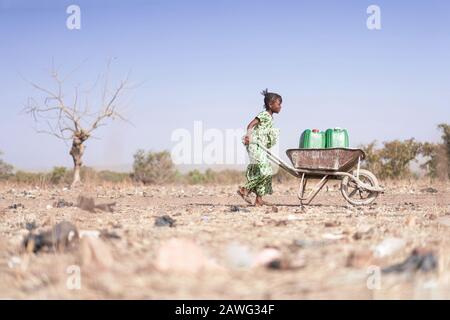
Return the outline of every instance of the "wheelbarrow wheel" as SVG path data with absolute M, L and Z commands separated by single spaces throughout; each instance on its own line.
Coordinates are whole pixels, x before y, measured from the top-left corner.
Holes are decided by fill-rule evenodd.
M 353 205 L 358 206 L 363 205 L 367 205 L 373 202 L 378 196 L 379 192 L 367 190 L 360 186 L 353 180 L 346 175 L 341 182 L 341 192 L 346 201 Z M 374 174 L 367 170 L 361 169 L 359 171 L 359 179 L 364 183 L 369 185 L 373 187 L 378 187 L 379 185 L 378 181 Z M 356 177 L 357 172 L 354 170 L 352 175 Z

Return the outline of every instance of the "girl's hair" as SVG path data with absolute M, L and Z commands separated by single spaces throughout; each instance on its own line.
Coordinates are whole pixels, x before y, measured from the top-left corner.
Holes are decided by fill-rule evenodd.
M 266 109 L 266 110 L 270 108 L 269 104 L 276 100 L 279 100 L 281 104 L 282 102 L 282 98 L 279 94 L 271 92 L 268 92 L 268 91 L 267 87 L 266 89 L 261 92 L 261 93 L 264 97 L 264 106 Z

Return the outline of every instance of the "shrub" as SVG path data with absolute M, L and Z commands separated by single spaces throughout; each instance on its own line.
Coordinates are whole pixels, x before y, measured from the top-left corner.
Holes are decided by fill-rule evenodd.
M 8 177 L 12 175 L 13 167 L 10 165 L 6 163 L 0 158 L 0 179 L 8 178 Z M 1 157 L 2 153 L 0 150 L 0 155 Z
M 144 150 L 138 150 L 134 156 L 133 173 L 133 179 L 137 181 L 141 182 L 145 184 L 161 183 L 165 183 L 173 181 L 175 174 L 175 167 L 171 159 L 170 153 L 168 151 L 156 152 L 147 152 L 146 154 Z

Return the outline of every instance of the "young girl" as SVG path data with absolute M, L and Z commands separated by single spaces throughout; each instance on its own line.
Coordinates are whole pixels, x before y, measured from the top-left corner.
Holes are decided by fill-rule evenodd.
M 278 129 L 273 128 L 272 124 L 273 114 L 281 111 L 282 98 L 279 94 L 268 92 L 267 88 L 262 93 L 264 96 L 264 106 L 265 110 L 259 113 L 249 124 L 247 128 L 247 134 L 243 137 L 243 142 L 246 147 L 249 154 L 250 161 L 246 173 L 247 183 L 243 186 L 239 188 L 238 193 L 246 202 L 252 204 L 249 196 L 252 192 L 256 194 L 255 206 L 269 205 L 261 198 L 267 194 L 272 194 L 272 168 L 266 153 L 257 145 L 260 144 L 267 148 L 271 148 L 277 142 L 278 136 Z

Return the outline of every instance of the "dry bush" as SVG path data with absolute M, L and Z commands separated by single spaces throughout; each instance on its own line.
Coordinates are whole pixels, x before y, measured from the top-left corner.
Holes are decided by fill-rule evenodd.
M 184 175 L 178 174 L 176 181 L 178 182 L 190 184 L 236 184 L 242 181 L 244 177 L 244 173 L 242 171 L 229 169 L 218 171 L 214 171 L 211 169 L 207 169 L 204 173 L 196 169 L 191 171 Z
M 157 183 L 158 184 L 171 182 L 174 180 L 176 172 L 175 167 L 171 159 L 171 155 L 168 151 L 156 152 L 146 152 L 143 150 L 138 150 L 134 156 L 133 173 L 133 180 L 147 184 Z
M 12 173 L 13 167 L 10 165 L 6 163 L 0 158 L 0 179 L 8 178 Z M 0 150 L 0 155 L 1 157 L 2 153 Z

